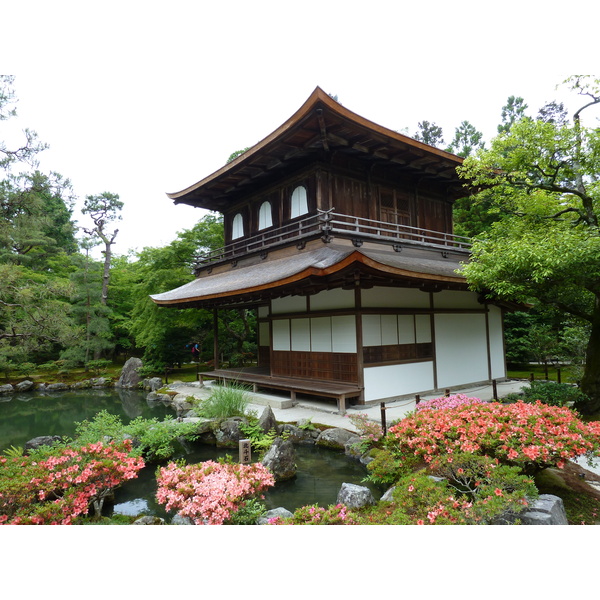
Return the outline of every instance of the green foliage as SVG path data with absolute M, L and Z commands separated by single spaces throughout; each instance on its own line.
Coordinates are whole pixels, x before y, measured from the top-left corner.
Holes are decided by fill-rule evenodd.
M 257 498 L 251 498 L 244 501 L 236 511 L 232 513 L 229 519 L 223 523 L 227 525 L 255 525 L 258 519 L 268 511 L 264 502 Z
M 588 399 L 579 388 L 569 384 L 543 380 L 539 381 L 535 380 L 529 383 L 529 385 L 521 388 L 521 394 L 509 395 L 508 400 L 517 399 L 527 403 L 534 403 L 538 400 L 545 404 L 552 406 L 570 406 L 580 404 Z
M 235 416 L 244 416 L 250 399 L 249 394 L 249 388 L 240 384 L 231 382 L 227 382 L 222 385 L 213 384 L 211 393 L 209 397 L 201 402 L 195 409 L 196 413 L 201 417 L 213 419 L 223 419 Z
M 370 456 L 374 459 L 367 464 L 368 474 L 364 481 L 380 486 L 391 486 L 404 476 L 414 471 L 420 463 L 419 459 L 411 453 L 404 452 L 397 448 L 392 447 L 383 449 L 374 449 L 370 451 Z
M 250 147 L 246 147 L 246 148 L 239 150 L 233 152 L 228 158 L 226 162 L 226 164 L 228 164 L 234 160 L 239 156 L 243 154 L 248 150 L 250 149 Z
M 105 411 L 101 411 L 90 421 L 84 421 L 76 424 L 76 432 L 75 443 L 79 445 L 101 441 L 134 438 L 134 452 L 141 455 L 150 460 L 161 460 L 169 458 L 174 454 L 179 446 L 178 438 L 193 440 L 196 436 L 196 426 L 192 423 L 180 423 L 173 419 L 166 419 L 162 421 L 155 419 L 136 418 L 127 425 L 123 424 L 120 418 Z
M 441 148 L 444 144 L 442 128 L 434 123 L 426 120 L 418 123 L 418 131 L 413 136 L 413 138 L 431 146 Z
M 581 112 L 600 103 L 600 82 L 587 77 L 575 76 L 566 82 L 572 91 L 585 97 L 571 124 L 560 118 L 536 119 L 522 118 L 511 125 L 509 131 L 495 138 L 488 149 L 466 159 L 459 171 L 478 191 L 472 198 L 472 203 L 484 205 L 498 218 L 474 243 L 471 261 L 463 269 L 471 288 L 493 298 L 552 306 L 592 325 L 587 350 L 587 361 L 580 385 L 591 401 L 584 407 L 588 414 L 600 409 L 600 223 L 600 189 L 596 176 L 600 169 L 600 129 L 582 126 Z
M 3 455 L 9 458 L 17 458 L 23 456 L 24 452 L 24 448 L 22 447 L 16 447 L 12 444 L 11 446 L 3 451 Z
M 483 134 L 479 131 L 468 121 L 463 121 L 455 130 L 454 138 L 448 147 L 448 151 L 464 158 L 471 155 L 474 151 L 484 148 Z

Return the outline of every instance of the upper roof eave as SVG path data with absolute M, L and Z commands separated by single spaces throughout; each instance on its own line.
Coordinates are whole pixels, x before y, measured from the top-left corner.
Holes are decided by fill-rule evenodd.
M 194 184 L 180 191 L 166 194 L 169 198 L 173 200 L 175 204 L 184 203 L 196 192 L 205 186 L 234 172 L 270 145 L 279 141 L 295 126 L 312 113 L 319 105 L 340 117 L 358 126 L 371 131 L 392 141 L 399 142 L 419 152 L 424 152 L 457 165 L 462 164 L 463 159 L 455 155 L 426 144 L 375 123 L 351 111 L 339 103 L 317 86 L 310 96 L 298 110 L 283 124 L 262 140 L 215 172 Z

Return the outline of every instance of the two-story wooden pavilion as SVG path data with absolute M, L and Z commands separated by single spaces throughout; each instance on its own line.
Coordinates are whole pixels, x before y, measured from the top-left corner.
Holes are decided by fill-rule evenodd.
M 212 175 L 169 197 L 178 202 L 223 213 L 226 247 L 203 257 L 198 264 L 195 279 L 182 287 L 151 297 L 159 306 L 218 308 L 251 307 L 258 311 L 259 367 L 235 371 L 215 368 L 208 376 L 251 383 L 256 387 L 311 394 L 336 398 L 342 413 L 347 399 L 359 404 L 481 383 L 505 377 L 502 308 L 480 300 L 457 271 L 469 257 L 469 240 L 452 234 L 452 204 L 466 192 L 455 171 L 462 159 L 375 124 L 345 108 L 317 87 L 301 108 L 273 133 Z

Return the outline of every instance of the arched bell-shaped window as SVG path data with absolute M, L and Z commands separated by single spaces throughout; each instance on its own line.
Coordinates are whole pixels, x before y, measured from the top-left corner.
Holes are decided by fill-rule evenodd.
M 297 186 L 294 190 L 291 196 L 290 211 L 290 218 L 292 219 L 308 213 L 307 192 L 305 186 Z
M 269 201 L 264 201 L 261 205 L 259 210 L 258 229 L 260 230 L 272 227 L 273 224 L 272 219 L 272 214 L 271 205 Z
M 233 218 L 232 227 L 232 234 L 231 239 L 233 240 L 244 236 L 244 229 L 243 218 L 241 213 L 237 213 Z

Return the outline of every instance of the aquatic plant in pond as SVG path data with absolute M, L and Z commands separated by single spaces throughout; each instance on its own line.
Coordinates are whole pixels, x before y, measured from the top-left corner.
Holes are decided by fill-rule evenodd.
M 195 410 L 198 415 L 205 418 L 214 418 L 218 419 L 244 415 L 250 400 L 247 387 L 239 384 L 226 382 L 222 385 L 212 384 L 212 391 L 209 397 L 199 403 Z

